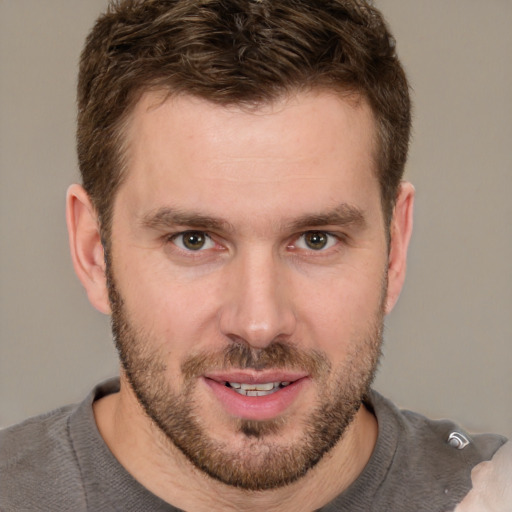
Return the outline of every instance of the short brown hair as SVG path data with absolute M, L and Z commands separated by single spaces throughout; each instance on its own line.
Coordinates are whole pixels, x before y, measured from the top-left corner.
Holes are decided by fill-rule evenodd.
M 411 118 L 408 82 L 395 51 L 394 41 L 382 16 L 368 1 L 358 0 L 122 0 L 112 3 L 90 32 L 81 56 L 78 89 L 78 120 L 77 141 L 79 165 L 84 185 L 99 215 L 105 242 L 109 239 L 113 200 L 123 177 L 123 126 L 143 91 L 154 88 L 167 90 L 169 94 L 191 94 L 219 104 L 258 104 L 272 101 L 292 91 L 315 88 L 322 88 L 361 95 L 371 106 L 377 125 L 377 165 L 383 209 L 386 220 L 390 220 L 407 155 Z

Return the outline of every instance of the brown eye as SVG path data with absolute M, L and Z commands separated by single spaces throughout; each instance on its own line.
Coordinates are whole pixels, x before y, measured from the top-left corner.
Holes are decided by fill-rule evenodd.
M 310 249 L 315 250 L 319 250 L 324 249 L 327 245 L 329 241 L 328 233 L 320 232 L 316 232 L 312 231 L 304 234 L 304 239 L 306 246 Z
M 183 243 L 185 247 L 191 250 L 197 250 L 201 249 L 204 245 L 205 241 L 205 237 L 202 233 L 194 232 L 183 235 Z
M 188 232 L 181 233 L 173 237 L 173 243 L 182 249 L 190 251 L 198 251 L 212 247 L 213 243 L 210 237 L 206 233 L 198 231 L 186 231 Z

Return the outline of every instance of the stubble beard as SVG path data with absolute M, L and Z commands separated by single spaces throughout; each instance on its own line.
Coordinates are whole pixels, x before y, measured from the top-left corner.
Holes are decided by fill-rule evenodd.
M 155 348 L 160 340 L 155 340 L 146 332 L 134 328 L 130 323 L 121 297 L 115 285 L 111 269 L 108 264 L 109 295 L 112 311 L 112 331 L 123 369 L 129 384 L 146 414 L 174 446 L 178 448 L 193 465 L 213 478 L 228 485 L 251 491 L 275 489 L 294 482 L 303 476 L 321 460 L 341 439 L 368 394 L 378 366 L 381 350 L 384 312 L 385 285 L 380 308 L 368 324 L 368 330 L 362 338 L 353 342 L 351 350 L 342 367 L 333 370 L 327 357 L 321 352 L 302 350 L 287 342 L 277 340 L 262 349 L 254 350 L 244 343 L 230 343 L 222 352 L 197 354 L 190 356 L 182 362 L 183 392 L 179 393 L 171 388 L 166 377 L 167 364 L 163 356 Z M 284 418 L 264 421 L 234 420 L 233 435 L 243 436 L 243 449 L 233 450 L 229 443 L 214 439 L 209 433 L 212 428 L 201 423 L 201 405 L 194 400 L 197 379 L 209 369 L 254 369 L 261 370 L 266 368 L 296 370 L 307 370 L 320 390 L 316 406 L 308 417 L 303 419 L 301 441 L 284 442 L 287 424 Z

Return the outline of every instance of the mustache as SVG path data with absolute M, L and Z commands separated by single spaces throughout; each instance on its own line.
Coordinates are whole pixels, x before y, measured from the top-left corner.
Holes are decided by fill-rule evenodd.
M 299 349 L 292 344 L 279 341 L 275 341 L 264 348 L 254 349 L 243 343 L 234 343 L 221 350 L 214 353 L 210 352 L 202 352 L 188 357 L 180 366 L 185 379 L 193 379 L 211 370 L 248 369 L 256 370 L 275 369 L 281 369 L 305 371 L 314 377 L 318 377 L 330 370 L 331 365 L 326 355 L 322 352 L 315 350 L 307 350 Z

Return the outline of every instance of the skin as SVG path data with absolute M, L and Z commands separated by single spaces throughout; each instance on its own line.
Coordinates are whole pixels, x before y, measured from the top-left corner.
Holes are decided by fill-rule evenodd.
M 135 108 L 128 127 L 128 173 L 115 199 L 112 232 L 112 259 L 117 288 L 124 301 L 125 312 L 135 330 L 143 331 L 165 366 L 165 383 L 176 393 L 186 392 L 181 364 L 189 355 L 218 352 L 233 343 L 242 343 L 257 351 L 281 339 L 304 351 L 318 351 L 325 355 L 333 370 L 324 382 L 307 375 L 292 402 L 275 414 L 284 426 L 271 436 L 269 445 L 285 447 L 301 440 L 303 421 L 309 417 L 324 386 L 335 386 L 335 370 L 341 371 L 357 353 L 359 368 L 367 365 L 363 340 L 370 336 L 372 326 L 394 307 L 404 281 L 407 248 L 412 228 L 413 186 L 401 184 L 391 225 L 391 241 L 388 245 L 374 163 L 375 121 L 365 101 L 349 101 L 327 92 L 300 93 L 254 110 L 218 106 L 186 95 L 165 100 L 155 92 L 145 94 Z M 225 485 L 199 471 L 164 436 L 144 412 L 122 371 L 120 392 L 95 402 L 94 410 L 99 431 L 114 455 L 137 480 L 163 499 L 185 510 L 311 510 L 326 504 L 355 480 L 370 458 L 377 436 L 377 420 L 362 406 L 339 443 L 296 483 L 268 491 L 245 491 Z M 106 314 L 111 313 L 96 213 L 83 189 L 76 184 L 68 190 L 67 217 L 73 263 L 93 305 Z M 193 382 L 192 397 L 201 406 L 195 411 L 210 437 L 245 456 L 248 440 L 235 429 L 236 419 L 202 377 Z M 180 233 L 192 229 L 206 232 L 210 238 L 203 251 L 186 250 Z M 328 234 L 328 245 L 320 250 L 310 249 L 303 234 L 312 231 Z M 187 212 L 187 219 L 170 216 L 169 211 Z
M 505 512 L 510 511 L 512 500 L 512 443 L 510 440 L 500 448 L 494 455 L 492 460 L 483 462 L 474 467 L 471 473 L 472 485 L 472 489 L 459 505 L 456 507 L 454 512 Z

